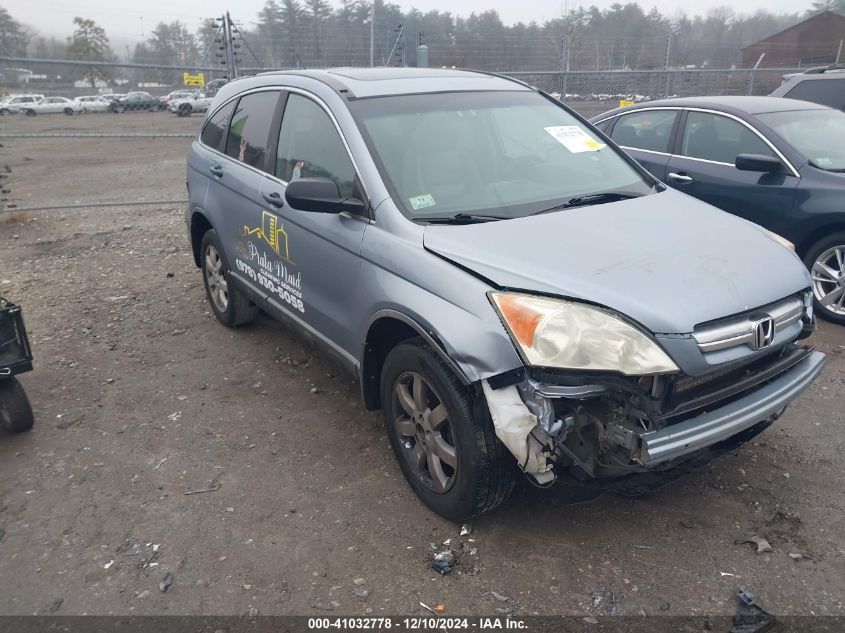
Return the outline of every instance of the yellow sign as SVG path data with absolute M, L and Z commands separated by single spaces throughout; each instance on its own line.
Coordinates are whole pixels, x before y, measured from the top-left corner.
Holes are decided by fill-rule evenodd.
M 619 107 L 625 107 L 630 106 L 635 104 L 635 102 L 634 101 L 626 100 L 620 100 L 619 105 Z
M 204 77 L 204 73 L 199 73 L 195 75 L 185 72 L 183 75 L 183 81 L 185 86 L 194 86 L 203 87 L 205 84 Z
M 253 229 L 248 226 L 243 226 L 243 237 L 255 236 L 264 240 L 274 251 L 277 255 L 289 262 L 288 241 L 288 236 L 282 225 L 278 224 L 278 220 L 276 216 L 266 211 L 262 211 L 262 225 Z

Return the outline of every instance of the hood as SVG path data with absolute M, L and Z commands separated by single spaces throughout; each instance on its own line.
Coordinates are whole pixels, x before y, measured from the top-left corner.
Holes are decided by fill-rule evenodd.
M 512 220 L 466 225 L 427 225 L 423 244 L 429 250 L 485 278 L 499 288 L 531 291 L 582 300 L 606 306 L 640 323 L 654 333 L 691 333 L 696 325 L 768 304 L 810 287 L 809 275 L 799 258 L 766 235 L 761 228 L 672 189 L 660 193 L 624 201 L 576 208 Z

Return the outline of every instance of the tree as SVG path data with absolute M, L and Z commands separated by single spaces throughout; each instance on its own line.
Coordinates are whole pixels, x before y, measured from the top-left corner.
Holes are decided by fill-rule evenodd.
M 74 16 L 73 22 L 76 27 L 69 41 L 66 51 L 68 58 L 93 62 L 105 62 L 112 54 L 109 44 L 109 40 L 103 28 L 98 25 L 92 20 Z M 96 82 L 98 78 L 105 80 L 111 75 L 106 68 L 89 66 L 85 72 L 85 77 L 90 83 L 92 88 L 96 87 Z
M 808 14 L 814 14 L 826 11 L 832 11 L 845 14 L 845 0 L 816 0 L 808 11 Z
M 27 46 L 32 35 L 26 27 L 11 17 L 6 9 L 0 7 L 0 52 L 5 55 L 22 57 L 26 55 Z
M 323 24 L 332 14 L 332 9 L 326 0 L 306 0 L 306 14 L 312 41 L 313 63 L 318 66 L 323 65 Z
M 189 69 L 197 65 L 199 55 L 197 43 L 185 24 L 179 21 L 168 23 L 161 22 L 156 25 L 146 43 L 154 64 L 179 66 L 185 69 Z M 180 70 L 160 72 L 161 81 L 168 83 L 181 83 Z

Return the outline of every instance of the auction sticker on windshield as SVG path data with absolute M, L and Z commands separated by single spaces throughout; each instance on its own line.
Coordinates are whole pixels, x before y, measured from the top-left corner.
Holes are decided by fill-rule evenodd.
M 596 151 L 601 149 L 606 146 L 590 137 L 580 126 L 550 126 L 543 129 L 572 153 L 580 153 L 588 151 Z

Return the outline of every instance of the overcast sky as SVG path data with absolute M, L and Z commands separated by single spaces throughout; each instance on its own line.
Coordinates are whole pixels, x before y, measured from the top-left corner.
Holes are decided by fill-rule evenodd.
M 14 18 L 33 27 L 43 35 L 65 37 L 71 33 L 73 16 L 79 15 L 94 19 L 102 25 L 111 37 L 120 40 L 135 40 L 147 35 L 152 27 L 160 21 L 180 20 L 195 28 L 202 18 L 218 16 L 228 9 L 235 21 L 248 26 L 255 21 L 258 12 L 266 0 L 0 0 L 0 5 L 7 9 Z M 415 7 L 423 11 L 434 9 L 448 10 L 457 15 L 466 15 L 492 8 L 497 10 L 505 23 L 540 21 L 559 16 L 565 7 L 565 0 L 493 0 L 395 0 L 404 9 Z M 703 13 L 715 6 L 730 6 L 738 13 L 752 13 L 760 8 L 775 12 L 802 12 L 812 4 L 810 0 L 674 0 L 644 0 L 640 3 L 646 10 L 656 6 L 663 14 L 672 15 L 682 7 L 689 13 Z M 595 5 L 605 9 L 615 0 L 596 0 L 581 2 L 569 1 L 569 7 Z

